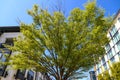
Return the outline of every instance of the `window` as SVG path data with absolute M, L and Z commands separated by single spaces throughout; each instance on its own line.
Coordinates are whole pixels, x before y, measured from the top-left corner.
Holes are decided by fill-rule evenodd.
M 29 72 L 28 70 L 27 79 L 28 80 L 33 80 L 34 74 L 34 72 L 30 70 Z
M 5 65 L 0 65 L 0 76 L 4 76 L 5 75 L 5 71 L 7 66 Z M 2 51 L 0 51 L 0 60 L 1 62 L 5 62 L 6 60 L 5 56 L 2 54 Z M 5 49 L 2 50 L 6 53 L 10 53 L 10 51 Z
M 97 67 L 98 69 L 101 65 L 100 61 L 97 65 Z
M 113 55 L 112 50 L 111 49 L 107 54 L 108 59 L 109 59 L 114 56 Z
M 117 47 L 120 52 L 120 40 L 117 44 Z
M 110 60 L 112 63 L 115 62 L 115 58 L 113 56 Z
M 117 28 L 116 30 L 115 25 L 112 26 L 114 27 L 112 27 L 110 33 L 112 37 L 117 31 Z
M 113 36 L 113 41 L 115 45 L 120 39 L 120 36 L 118 32 Z
M 118 19 L 119 23 L 120 21 L 120 16 Z
M 105 46 L 105 50 L 108 52 L 110 49 L 110 44 L 108 44 Z
M 13 38 L 7 38 L 5 42 L 5 44 L 13 46 Z
M 27 71 L 18 69 L 16 74 L 15 79 L 17 79 L 24 80 L 25 72 Z
M 4 72 L 5 72 L 6 66 L 4 65 L 0 65 L 0 76 L 3 76 Z M 0 60 L 1 62 L 5 62 L 6 59 L 3 55 L 1 51 L 0 54 Z
M 0 43 L 0 48 L 4 48 L 3 43 Z
M 103 65 L 105 70 L 107 70 L 107 66 L 106 63 Z
M 97 73 L 100 74 L 100 68 L 98 68 Z
M 105 62 L 105 58 L 103 56 L 102 58 L 102 62 L 104 65 Z

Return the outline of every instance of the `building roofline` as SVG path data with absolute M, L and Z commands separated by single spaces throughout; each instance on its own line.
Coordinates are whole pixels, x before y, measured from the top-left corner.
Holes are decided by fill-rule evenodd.
M 120 9 L 119 9 L 116 14 L 114 18 L 113 17 L 113 22 L 115 20 L 120 12 Z
M 20 32 L 20 27 L 18 26 L 0 26 L 0 33 L 9 32 Z
M 108 30 L 108 33 L 110 31 L 113 26 L 114 22 L 117 18 L 120 12 L 120 8 L 115 15 L 113 19 L 113 22 L 111 26 Z

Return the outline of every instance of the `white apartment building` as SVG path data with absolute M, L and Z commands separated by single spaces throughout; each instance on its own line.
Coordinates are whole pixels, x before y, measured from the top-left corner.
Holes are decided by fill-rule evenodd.
M 49 76 L 45 73 L 36 72 L 31 70 L 23 70 L 23 71 L 19 69 L 17 70 L 10 70 L 9 67 L 11 66 L 4 65 L 0 65 L 0 80 L 50 80 Z M 20 32 L 20 28 L 17 26 L 8 26 L 8 27 L 6 26 L 4 27 L 0 27 L 0 60 L 4 62 L 5 60 L 6 62 L 6 59 L 2 53 L 1 49 L 7 54 L 11 55 L 10 56 L 12 55 L 12 51 L 9 50 L 2 45 L 5 44 L 13 45 L 13 38 L 17 37 L 21 34 Z
M 113 24 L 109 30 L 107 36 L 110 40 L 110 42 L 109 43 L 105 45 L 105 50 L 106 52 L 103 57 L 101 57 L 98 64 L 96 64 L 94 68 L 96 72 L 96 76 L 98 76 L 98 75 L 103 73 L 107 70 L 108 70 L 110 74 L 110 65 L 114 62 L 120 61 L 120 10 L 119 10 L 116 16 L 115 16 Z

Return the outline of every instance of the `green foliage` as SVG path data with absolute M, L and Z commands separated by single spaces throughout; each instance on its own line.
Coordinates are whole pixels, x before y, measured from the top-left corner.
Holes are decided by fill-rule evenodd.
M 112 80 L 110 75 L 108 71 L 105 71 L 103 75 L 104 80 Z
M 108 71 L 106 71 L 102 74 L 99 74 L 98 76 L 98 80 L 112 80 L 111 76 L 110 76 Z
M 101 75 L 103 74 L 99 74 L 98 76 L 98 80 L 104 80 L 103 76 Z
M 46 10 L 39 9 L 37 5 L 34 6 L 32 10 L 28 11 L 28 14 L 32 16 L 33 18 L 33 23 L 31 24 L 27 24 L 21 23 L 21 32 L 23 36 L 16 39 L 13 47 L 9 48 L 15 52 L 15 54 L 10 59 L 10 64 L 14 67 L 12 68 L 30 69 L 34 69 L 35 71 L 46 72 L 57 80 L 65 80 L 69 79 L 78 78 L 79 76 L 74 77 L 77 73 L 80 74 L 91 67 L 98 59 L 99 56 L 104 55 L 105 51 L 103 47 L 104 45 L 108 40 L 106 36 L 107 31 L 111 24 L 110 20 L 108 23 L 109 19 L 104 17 L 104 11 L 96 6 L 96 2 L 90 2 L 85 5 L 85 10 L 82 10 L 78 8 L 73 9 L 67 19 L 62 13 L 58 12 L 54 12 L 54 14 L 51 14 Z
M 116 62 L 118 63 L 114 63 L 111 68 L 111 72 L 113 80 L 120 80 L 120 62 Z

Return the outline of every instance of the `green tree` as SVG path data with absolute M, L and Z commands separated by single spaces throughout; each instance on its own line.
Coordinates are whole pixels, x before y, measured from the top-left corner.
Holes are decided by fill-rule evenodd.
M 120 80 L 120 62 L 117 62 L 112 65 L 110 71 L 111 69 L 111 72 L 113 80 Z
M 108 71 L 105 71 L 103 75 L 104 80 L 112 80 L 110 75 Z
M 29 24 L 21 23 L 20 28 L 21 28 L 21 32 L 23 35 L 22 37 L 18 37 L 14 42 L 14 46 L 9 48 L 10 49 L 15 53 L 10 59 L 10 64 L 11 64 L 13 68 L 26 69 L 34 69 L 35 71 L 48 73 L 51 76 L 55 78 L 53 79 L 60 80 L 64 80 L 76 78 L 81 78 L 82 77 L 77 74 L 80 74 L 88 69 L 92 66 L 93 66 L 95 61 L 97 61 L 99 56 L 103 55 L 105 52 L 103 45 L 104 47 L 104 45 L 108 40 L 106 36 L 107 31 L 111 24 L 111 21 L 106 17 L 105 19 L 104 15 L 104 11 L 98 7 L 96 6 L 96 2 L 89 2 L 85 4 L 85 8 L 86 9 L 82 10 L 78 8 L 73 9 L 67 19 L 61 12 L 55 12 L 51 14 L 46 10 L 41 9 L 36 5 L 34 6 L 32 10 L 28 11 L 28 14 L 32 16 L 33 20 L 33 23 Z
M 106 71 L 102 74 L 99 74 L 98 76 L 98 80 L 112 80 L 112 79 L 108 71 Z
M 98 80 L 104 80 L 103 76 L 101 75 L 103 74 L 99 74 L 98 76 Z

